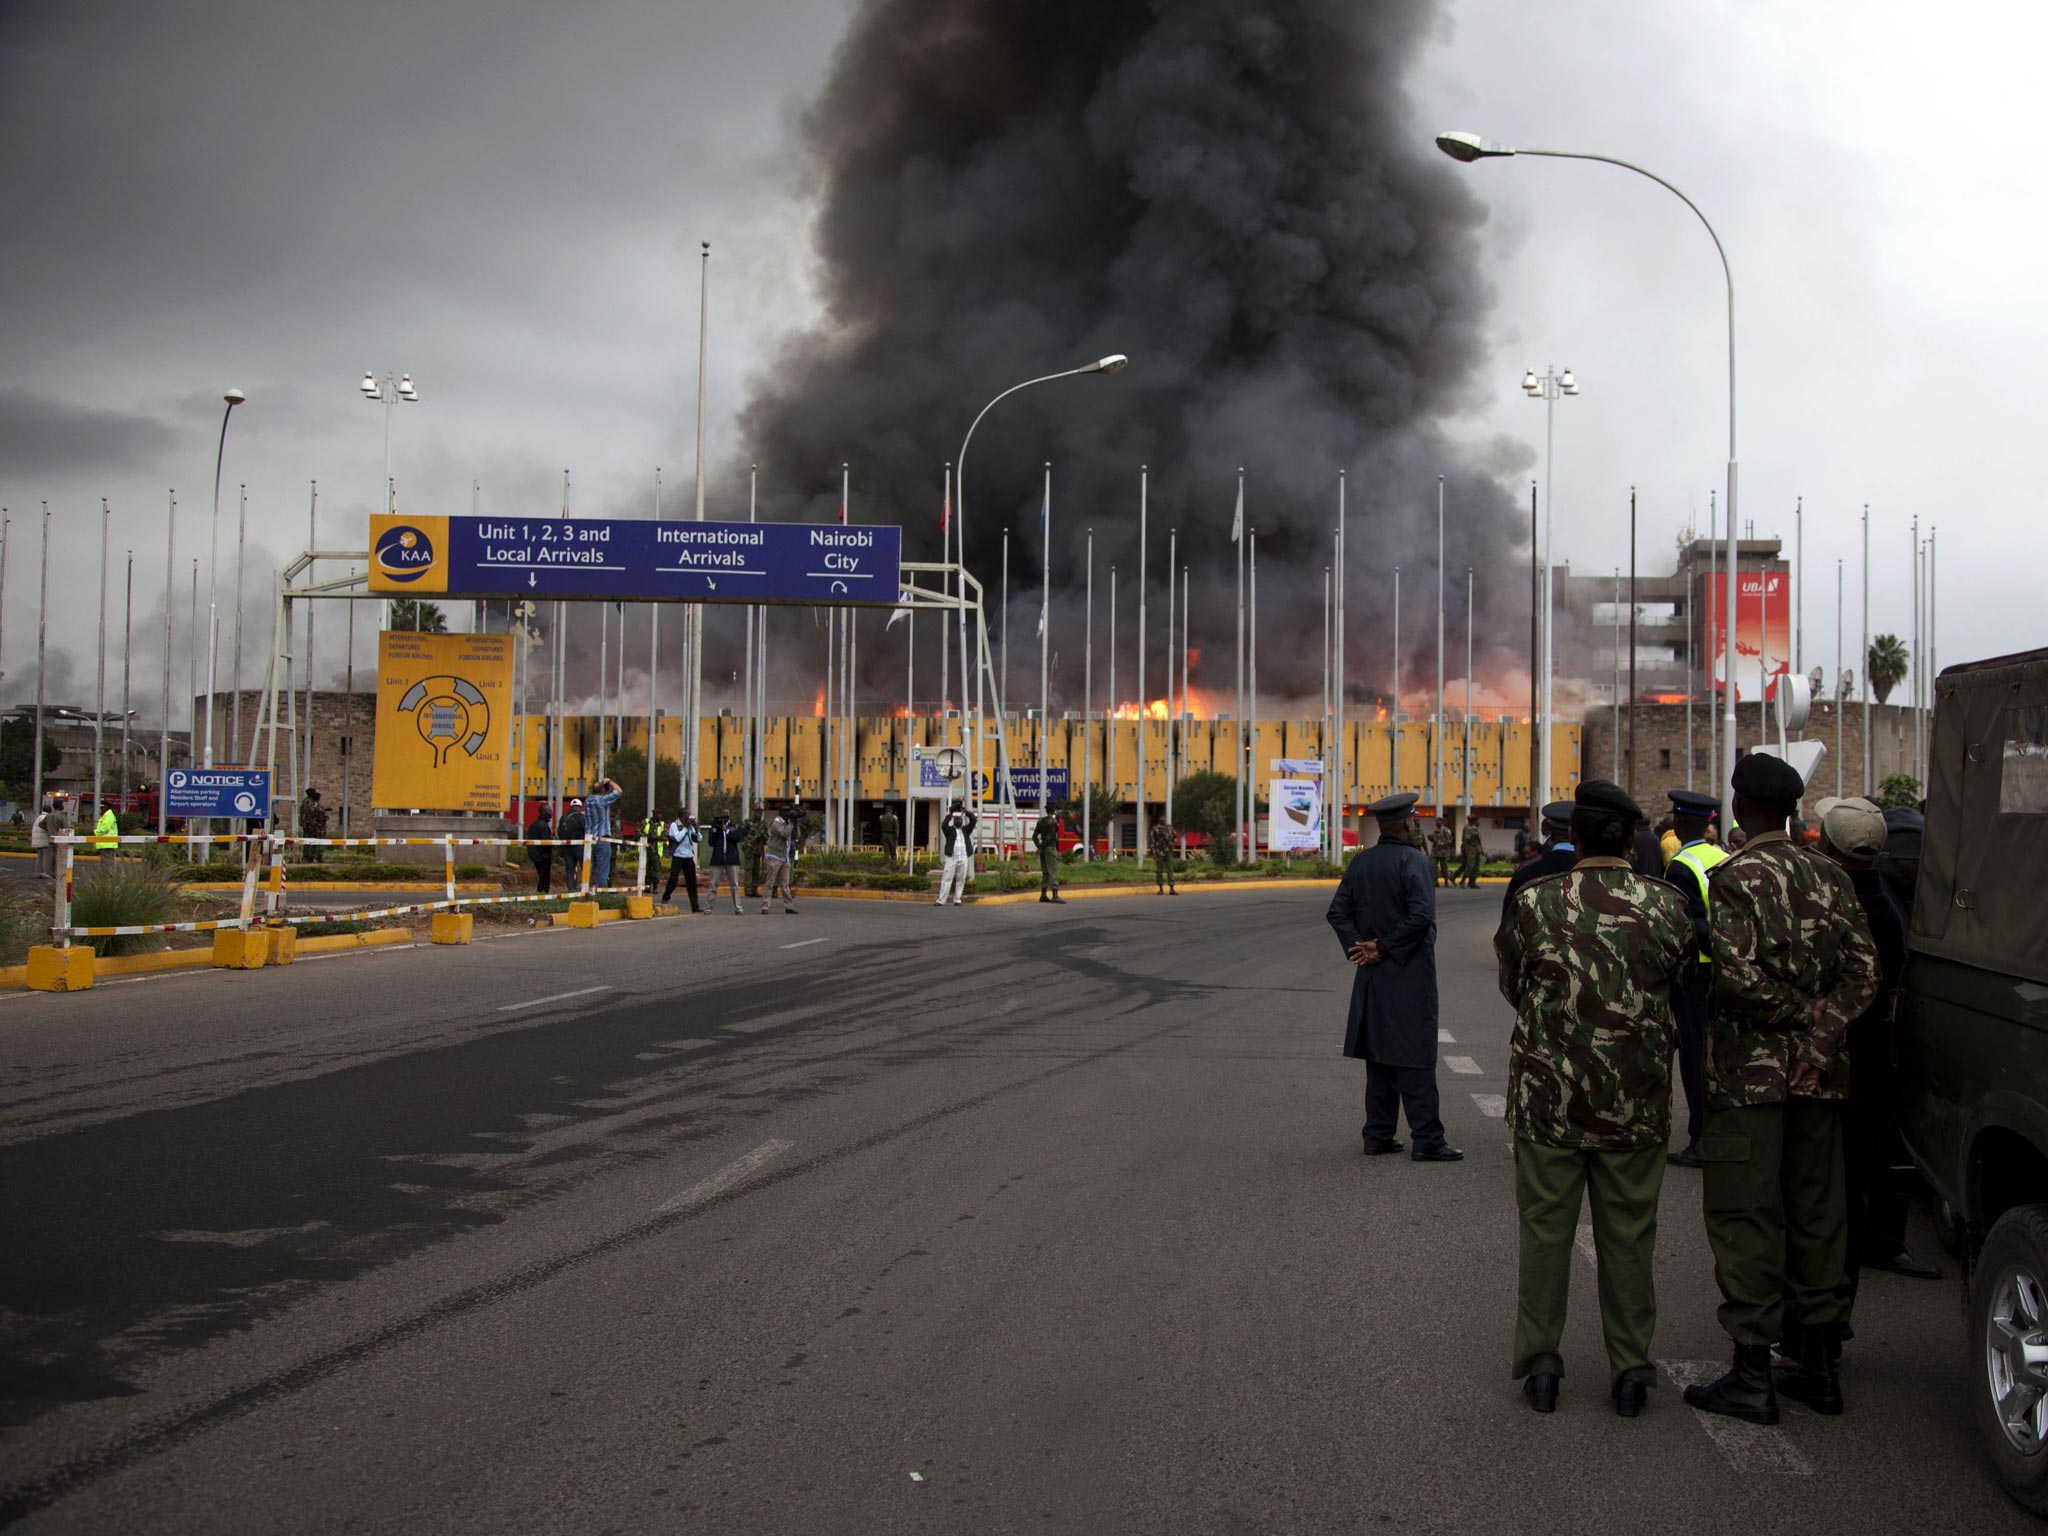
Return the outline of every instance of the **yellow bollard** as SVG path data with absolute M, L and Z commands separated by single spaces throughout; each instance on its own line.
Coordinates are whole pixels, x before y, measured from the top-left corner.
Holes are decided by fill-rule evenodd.
M 594 901 L 572 901 L 566 906 L 567 927 L 574 928 L 595 928 L 599 922 L 600 905 Z
M 214 933 L 213 964 L 216 968 L 245 969 L 260 969 L 266 962 L 269 946 L 267 936 L 259 930 L 218 929 Z
M 625 900 L 624 917 L 629 920 L 642 920 L 651 919 L 654 915 L 654 898 L 650 895 L 628 895 Z
M 472 942 L 473 934 L 474 914 L 467 912 L 441 912 L 432 914 L 430 926 L 430 941 L 435 944 L 465 945 Z
M 41 991 L 82 991 L 90 988 L 94 981 L 94 951 L 87 945 L 61 947 L 54 945 L 38 945 L 27 950 L 26 983 L 29 989 Z
M 269 965 L 287 965 L 294 962 L 298 929 L 290 926 L 280 926 L 261 930 L 267 942 L 266 960 Z

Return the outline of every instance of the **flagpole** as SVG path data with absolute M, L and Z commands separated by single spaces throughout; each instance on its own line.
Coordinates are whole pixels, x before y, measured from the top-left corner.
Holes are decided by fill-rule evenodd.
M 598 605 L 600 612 L 600 640 L 598 706 L 597 715 L 597 775 L 600 780 L 604 777 L 607 763 L 606 718 L 608 695 L 608 665 L 609 605 L 601 601 Z M 623 635 L 620 644 L 623 650 Z
M 999 710 L 1005 708 L 1010 680 L 1007 665 L 1007 634 L 1009 555 L 1009 529 L 1005 526 L 1002 531 L 1002 549 L 999 606 L 999 661 L 1000 689 L 997 705 Z M 963 691 L 965 686 L 966 662 L 963 658 Z
M 1188 694 L 1188 656 L 1191 622 L 1190 580 L 1188 567 L 1184 564 L 1181 569 L 1182 595 L 1179 652 L 1181 687 L 1180 691 L 1183 716 L 1187 714 Z M 1176 775 L 1185 777 L 1187 746 L 1186 718 L 1182 718 L 1183 729 L 1178 745 L 1179 758 L 1176 768 Z M 1185 858 L 1186 842 L 1185 834 L 1178 837 L 1177 856 Z M 1172 579 L 1172 572 L 1168 571 L 1169 583 Z
M 685 609 L 685 634 L 690 668 L 686 682 L 688 718 L 688 740 L 683 744 L 688 810 L 693 818 L 699 810 L 701 770 L 700 753 L 702 693 L 702 605 L 691 605 Z M 705 510 L 705 429 L 708 351 L 708 283 L 709 241 L 700 242 L 700 299 L 698 380 L 696 410 L 695 521 L 703 522 Z
M 1343 835 L 1348 795 L 1347 771 L 1346 696 L 1348 674 L 1346 664 L 1346 471 L 1339 471 L 1334 593 L 1336 624 L 1334 694 L 1334 826 L 1332 830 L 1332 862 L 1341 864 L 1343 856 Z
M 132 548 L 127 553 L 122 685 L 121 808 L 124 813 L 128 811 L 127 798 L 130 780 L 129 762 L 132 660 L 132 625 L 134 564 Z
M 1393 681 L 1392 704 L 1389 716 L 1390 730 L 1390 794 L 1400 794 L 1401 698 L 1400 665 L 1400 587 L 1401 567 L 1396 565 L 1393 572 Z
M 1437 824 L 1446 825 L 1445 812 L 1446 806 L 1444 790 L 1442 736 L 1444 724 L 1444 654 L 1445 632 L 1444 598 L 1445 592 L 1445 477 L 1440 474 L 1437 478 L 1438 496 L 1437 624 L 1436 666 L 1436 706 L 1433 733 L 1433 780 L 1436 792 Z
M 235 599 L 235 653 L 231 664 L 232 716 L 230 751 L 234 751 L 239 741 L 241 690 L 241 658 L 243 638 L 243 597 L 245 570 L 247 493 L 246 483 L 239 486 Z M 252 742 L 251 761 L 256 756 Z
M 1038 735 L 1039 802 L 1042 815 L 1049 805 L 1047 749 L 1049 727 L 1049 531 L 1050 461 L 1044 465 L 1044 495 L 1041 512 L 1041 610 L 1039 622 L 1041 661 L 1041 699 Z
M 658 713 L 659 605 L 650 603 L 648 607 L 650 619 L 650 642 L 645 766 L 647 784 L 645 822 L 650 825 L 655 819 L 658 752 Z M 654 522 L 661 521 L 661 466 L 656 465 L 654 475 Z M 742 777 L 744 787 L 751 764 L 750 756 L 743 762 Z M 751 629 L 746 659 L 751 677 Z M 750 808 L 750 804 L 742 807 L 743 817 Z M 750 522 L 753 518 L 750 491 Z M 661 860 L 656 856 L 656 868 Z
M 1174 825 L 1174 782 L 1180 773 L 1176 744 L 1180 739 L 1180 712 L 1174 709 L 1174 643 L 1180 639 L 1180 630 L 1176 625 L 1176 597 L 1181 588 L 1174 580 L 1174 571 L 1180 568 L 1180 528 L 1166 528 L 1165 533 L 1165 817 L 1168 825 Z
M 168 493 L 166 531 L 167 543 L 164 642 L 161 666 L 163 715 L 160 730 L 159 759 L 159 809 L 157 831 L 159 836 L 167 835 L 167 809 L 163 790 L 168 771 L 168 755 L 171 714 L 171 653 L 173 641 L 173 591 L 175 560 L 175 522 L 176 500 L 174 489 Z M 36 797 L 36 808 L 40 810 L 40 793 Z
M 1083 790 L 1082 862 L 1092 861 L 1092 732 L 1093 728 L 1092 651 L 1093 611 L 1092 605 L 1093 555 L 1092 530 L 1091 525 L 1087 530 L 1086 576 L 1085 582 L 1084 659 L 1083 759 L 1082 766 Z
M 102 498 L 102 541 L 99 589 L 99 612 L 94 736 L 93 814 L 96 823 L 103 809 L 103 764 L 106 646 L 107 572 L 110 536 L 110 509 L 106 498 Z
M 1842 685 L 1844 617 L 1844 560 L 1838 556 L 1836 669 L 1833 689 L 1835 718 L 1837 726 L 1836 757 L 1836 796 L 1842 798 L 1844 781 L 1843 746 L 1843 718 L 1846 712 L 1847 697 Z
M 1471 744 L 1474 619 L 1473 609 L 1474 579 L 1473 567 L 1467 566 L 1467 602 L 1468 636 L 1465 687 L 1465 719 L 1463 735 L 1463 789 L 1462 796 L 1465 825 L 1469 828 L 1472 811 L 1471 788 Z
M 1869 671 L 1870 651 L 1869 622 L 1869 504 L 1865 503 L 1862 515 L 1863 568 L 1862 575 L 1862 631 L 1859 668 L 1863 697 L 1863 766 L 1862 793 L 1867 799 L 1872 789 L 1871 690 Z
M 1236 634 L 1234 660 L 1236 715 L 1233 721 L 1234 753 L 1234 808 L 1236 815 L 1234 863 L 1245 863 L 1245 758 L 1244 741 L 1245 719 L 1244 670 L 1245 618 L 1245 550 L 1243 522 L 1243 466 L 1239 470 L 1237 501 L 1231 536 L 1237 550 Z
M 819 774 L 823 844 L 828 848 L 834 846 L 836 838 L 836 814 L 834 806 L 834 745 L 835 741 L 834 670 L 836 632 L 836 609 L 827 606 L 825 612 L 824 699 L 821 721 Z
M 1147 625 L 1149 466 L 1141 463 L 1140 484 L 1140 545 L 1138 575 L 1138 621 L 1136 666 L 1137 714 L 1134 735 L 1136 744 L 1134 837 L 1138 857 L 1142 860 L 1147 849 L 1147 745 L 1144 739 L 1148 723 L 1148 700 L 1145 686 Z M 1169 563 L 1169 584 L 1171 588 L 1172 567 Z M 1169 625 L 1169 645 L 1171 640 L 1171 619 Z
M 310 786 L 313 759 L 314 635 L 314 613 L 316 605 L 310 601 L 305 604 L 306 720 L 302 751 L 302 758 L 305 765 L 302 783 Z M 309 482 L 308 554 L 317 549 L 317 480 Z M 253 762 L 255 755 L 254 733 L 253 729 L 249 760 Z M 311 565 L 306 574 L 311 575 Z
M 1245 542 L 1251 563 L 1251 615 L 1245 626 L 1245 669 L 1252 684 L 1244 691 L 1249 729 L 1245 735 L 1245 847 L 1249 852 L 1248 863 L 1260 856 L 1260 767 L 1260 530 L 1245 527 Z
M 1342 664 L 1341 532 L 1332 528 L 1331 597 L 1332 609 L 1329 642 L 1329 718 L 1323 760 L 1326 812 L 1324 854 L 1330 863 L 1340 861 L 1343 806 L 1343 790 L 1341 768 Z
M 845 768 L 845 792 L 842 812 L 846 833 L 846 845 L 850 848 L 855 845 L 858 831 L 857 802 L 859 796 L 858 685 L 858 609 L 849 608 L 846 612 L 845 637 L 845 695 L 848 721 L 842 752 Z
M 1116 801 L 1119 785 L 1116 768 L 1115 739 L 1115 724 L 1117 705 L 1116 674 L 1117 604 L 1117 568 L 1113 563 L 1109 569 L 1109 592 L 1108 625 L 1109 647 L 1107 701 L 1104 713 L 1105 726 L 1106 792 L 1112 804 Z M 1108 833 L 1108 855 L 1113 858 L 1120 854 L 1120 839 L 1117 835 L 1117 823 L 1112 821 Z

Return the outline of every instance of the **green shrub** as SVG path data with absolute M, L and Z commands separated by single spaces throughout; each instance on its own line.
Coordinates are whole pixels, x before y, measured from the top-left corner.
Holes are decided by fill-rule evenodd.
M 175 876 L 144 861 L 123 860 L 82 866 L 75 887 L 71 921 L 74 926 L 126 926 L 167 923 L 180 920 L 181 888 Z M 97 955 L 110 956 L 161 950 L 167 941 L 162 934 L 102 937 L 87 940 Z

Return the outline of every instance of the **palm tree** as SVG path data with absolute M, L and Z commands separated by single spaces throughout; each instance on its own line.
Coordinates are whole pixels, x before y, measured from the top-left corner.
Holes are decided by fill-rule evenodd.
M 418 599 L 399 598 L 392 601 L 390 627 L 395 630 L 413 631 L 438 634 L 447 633 L 446 617 L 438 605 Z
M 1887 702 L 1890 692 L 1906 679 L 1909 667 L 1908 653 L 1903 643 L 1895 635 L 1879 635 L 1872 641 L 1867 662 L 1868 682 L 1880 704 Z

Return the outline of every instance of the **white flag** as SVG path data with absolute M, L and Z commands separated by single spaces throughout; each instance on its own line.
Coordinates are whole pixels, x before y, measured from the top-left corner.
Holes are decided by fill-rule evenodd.
M 1036 633 L 1037 637 L 1043 637 L 1045 632 L 1045 614 L 1042 606 L 1038 620 Z
M 896 622 L 909 616 L 912 610 L 907 606 L 899 606 L 893 610 L 885 626 L 885 630 L 893 627 Z M 908 604 L 913 598 L 912 588 L 904 587 L 900 590 L 899 599 L 899 604 Z
M 1244 524 L 1244 496 L 1242 479 L 1240 478 L 1232 527 L 1230 538 L 1233 543 L 1241 542 Z

